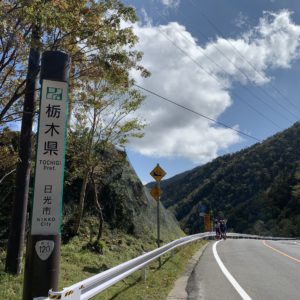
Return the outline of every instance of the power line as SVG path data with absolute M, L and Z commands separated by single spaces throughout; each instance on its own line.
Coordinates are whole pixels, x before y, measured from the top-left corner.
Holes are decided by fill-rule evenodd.
M 270 109 L 274 112 L 281 116 L 284 119 L 292 124 L 295 122 L 288 118 L 282 113 L 283 112 L 277 110 L 271 105 L 259 96 L 246 86 L 242 86 L 243 88 L 244 89 L 248 91 L 248 93 L 264 104 Z M 219 49 L 213 44 L 211 45 L 228 61 L 245 77 L 247 78 L 250 83 L 254 86 L 251 79 L 250 80 L 249 76 L 233 63 L 232 60 L 227 57 L 224 53 L 224 52 Z M 282 109 L 286 111 L 298 119 L 298 116 L 294 114 L 294 113 L 290 111 L 284 106 L 276 100 L 273 96 L 266 92 L 263 88 L 259 87 L 257 87 L 261 90 L 269 97 L 273 99 L 277 105 L 279 105 Z M 199 49 L 208 60 L 210 61 L 222 71 L 227 74 L 230 75 L 223 67 L 218 64 L 208 56 L 205 52 L 205 51 L 200 48 Z M 191 41 L 178 30 L 175 29 L 178 33 L 190 43 L 192 43 Z M 208 39 L 204 34 L 199 31 L 201 35 L 205 37 L 208 41 Z M 158 14 L 164 18 L 166 18 L 167 17 L 163 16 L 159 11 Z M 164 36 L 164 33 L 158 28 L 158 29 Z M 176 45 L 177 49 L 178 48 L 180 47 Z M 185 55 L 189 55 L 186 53 L 185 51 Z M 170 42 L 171 40 L 167 37 Z M 174 44 L 173 41 L 172 44 Z
M 254 81 L 250 79 L 248 75 L 231 60 L 226 54 L 213 43 L 211 45 L 230 63 L 244 76 L 245 76 L 250 83 L 254 86 L 255 86 Z M 257 86 L 258 89 L 262 91 L 265 95 L 273 100 L 279 107 L 287 112 L 298 120 L 298 116 L 293 112 L 287 108 L 283 105 L 266 90 L 260 86 Z M 275 112 L 279 114 L 288 121 L 293 122 L 291 120 L 286 118 L 282 113 L 276 110 L 270 105 L 265 102 L 262 98 L 258 96 L 251 90 L 245 87 L 243 88 L 245 88 L 256 98 L 262 102 L 270 108 Z M 254 69 L 255 73 L 259 74 L 264 80 L 266 76 L 261 75 L 256 69 Z M 200 35 L 208 40 L 209 40 L 206 35 L 199 31 Z M 240 53 L 240 57 L 249 64 L 247 60 Z M 229 40 L 228 43 L 232 44 Z M 221 66 L 220 69 L 224 70 Z
M 215 79 L 218 84 L 223 88 L 228 89 L 221 83 L 220 83 L 219 78 L 211 74 L 196 61 L 186 52 L 178 46 L 166 35 L 158 28 L 161 33 L 179 50 L 187 56 L 199 67 L 206 73 L 211 77 Z M 281 130 L 282 128 L 271 119 L 256 109 L 248 103 L 243 101 L 243 100 L 240 96 L 233 92 L 231 93 L 236 96 L 238 100 L 239 99 L 242 100 L 247 106 L 253 110 L 262 117 L 270 122 L 274 125 Z M 259 97 L 258 97 L 254 94 L 255 97 L 259 99 Z M 221 67 L 219 66 L 215 63 L 220 69 Z M 263 100 L 262 102 L 267 105 Z M 205 56 L 207 57 L 208 56 L 204 53 Z M 209 57 L 208 58 L 211 60 Z M 236 66 L 235 67 L 238 69 Z M 243 75 L 246 76 L 248 75 Z
M 254 97 L 258 100 L 266 105 L 269 109 L 273 110 L 273 112 L 277 113 L 283 117 L 281 118 L 283 118 L 289 122 L 293 123 L 294 122 L 284 116 L 281 112 L 279 112 L 261 98 L 258 96 L 250 89 L 245 86 L 241 86 L 246 90 Z M 225 73 L 231 75 L 218 64 L 211 59 L 202 49 L 200 49 L 204 56 L 221 70 Z M 158 29 L 168 40 L 172 42 L 173 45 L 176 45 L 177 48 L 181 48 L 178 46 L 168 37 L 159 29 Z M 249 77 L 247 75 L 234 65 L 237 70 L 250 81 Z M 183 50 L 184 53 L 191 58 L 187 52 Z M 200 63 L 196 62 L 193 58 L 193 62 L 198 64 Z M 214 73 L 212 72 L 208 75 L 213 76 L 211 73 Z M 277 126 L 278 127 L 280 128 L 281 127 Z M 179 31 L 178 32 L 181 34 Z
M 234 44 L 233 44 L 227 39 L 226 39 L 224 34 L 223 33 L 214 22 L 209 19 L 204 13 L 200 11 L 200 13 L 207 21 L 217 32 L 227 43 L 231 45 L 231 46 L 248 65 L 261 77 L 265 80 L 265 76 L 260 73 L 252 63 L 248 61 L 246 57 L 236 48 Z M 300 112 L 299 108 L 284 95 L 271 81 L 270 84 L 274 90 L 292 106 L 299 112 Z M 264 93 L 266 93 L 279 105 L 283 108 L 287 109 L 282 105 L 271 95 L 268 92 L 264 91 Z M 291 113 L 298 119 L 298 118 L 299 117 L 289 110 L 288 111 Z M 197 8 L 196 4 L 191 0 L 189 1 Z M 281 31 L 278 32 L 283 35 Z
M 215 79 L 221 86 L 222 88 L 227 89 L 223 84 L 220 84 L 219 79 L 215 76 L 211 74 L 196 61 L 186 52 L 178 46 L 171 40 L 170 40 L 168 36 L 166 35 L 158 28 L 158 29 L 174 46 L 183 53 L 187 56 L 206 73 L 211 77 Z M 266 115 L 262 113 L 251 105 L 243 100 L 241 97 L 234 92 L 232 92 L 233 96 L 234 94 L 236 98 L 240 100 L 251 109 L 261 116 L 262 117 L 267 120 L 279 129 L 282 130 L 283 128 L 281 127 L 271 119 L 266 116 Z M 268 106 L 268 104 L 266 103 L 257 96 L 251 91 L 249 90 L 250 93 L 254 94 L 254 96 Z M 271 107 L 270 106 L 271 109 L 277 113 L 279 113 Z M 220 68 L 222 68 L 215 63 L 216 62 L 212 62 L 215 64 Z M 285 116 L 283 116 L 284 118 L 290 122 L 292 122 L 291 121 L 285 118 Z M 211 60 L 205 53 L 203 54 Z M 222 71 L 226 72 L 225 70 Z M 281 113 L 278 114 L 282 115 Z
M 261 142 L 261 140 L 251 135 L 227 125 L 224 123 L 216 120 L 203 114 L 196 111 L 178 103 L 165 97 L 160 95 L 157 93 L 147 89 L 137 84 L 134 84 L 134 86 L 138 87 L 138 88 L 147 92 L 165 101 L 175 105 L 185 110 L 193 113 L 201 117 L 213 122 L 226 128 L 234 131 L 240 134 L 257 141 L 257 142 Z
M 208 71 L 200 64 L 195 60 L 185 51 L 177 45 L 164 33 L 160 30 L 159 30 L 165 37 L 167 39 L 180 51 L 186 55 L 188 57 L 202 70 L 211 77 L 215 79 L 218 84 L 223 88 L 226 89 L 226 88 L 219 80 L 216 76 L 212 74 Z M 236 98 L 240 100 L 250 108 L 262 117 L 267 120 L 279 129 L 281 130 L 284 128 L 282 128 L 276 123 L 271 119 L 251 105 L 245 101 L 242 100 L 244 99 L 240 97 L 236 92 L 232 91 L 232 94 L 235 95 Z

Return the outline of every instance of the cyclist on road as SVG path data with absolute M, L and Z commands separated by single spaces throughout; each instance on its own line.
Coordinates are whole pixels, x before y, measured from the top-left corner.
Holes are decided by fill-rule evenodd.
M 216 237 L 217 239 L 222 238 L 224 238 L 225 240 L 226 236 L 227 228 L 225 220 L 221 217 L 220 213 L 215 219 L 215 223 Z
M 217 216 L 217 218 L 215 218 L 214 223 L 215 224 L 216 238 L 219 239 L 221 235 L 220 226 L 220 220 Z
M 224 219 L 223 218 L 220 222 L 220 233 L 222 238 L 226 239 L 227 228 L 226 223 Z

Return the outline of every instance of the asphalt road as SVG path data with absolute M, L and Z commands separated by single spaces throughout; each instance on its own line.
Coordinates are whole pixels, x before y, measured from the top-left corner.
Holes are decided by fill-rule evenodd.
M 242 239 L 238 240 L 229 239 L 217 243 L 214 241 L 210 243 L 202 255 L 187 283 L 188 300 L 196 300 L 200 299 L 211 300 L 233 300 L 237 299 L 278 300 L 300 300 L 300 241 L 266 241 Z

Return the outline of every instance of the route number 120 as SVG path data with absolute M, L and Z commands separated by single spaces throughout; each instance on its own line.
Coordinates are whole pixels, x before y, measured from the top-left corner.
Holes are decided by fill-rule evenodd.
M 39 258 L 44 261 L 48 259 L 52 253 L 55 245 L 54 241 L 48 240 L 42 240 L 37 242 L 36 241 L 35 248 L 36 252 Z

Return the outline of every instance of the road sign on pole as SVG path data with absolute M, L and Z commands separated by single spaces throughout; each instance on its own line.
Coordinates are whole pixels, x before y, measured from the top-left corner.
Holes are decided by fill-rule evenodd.
M 166 175 L 166 173 L 159 165 L 158 163 L 157 165 L 150 173 L 150 174 L 157 182 L 162 180 L 161 179 Z
M 161 197 L 162 191 L 162 190 L 156 186 L 152 188 L 150 192 L 150 193 L 155 200 L 159 200 L 160 195 Z
M 30 235 L 28 239 L 23 291 L 23 300 L 31 300 L 37 297 L 47 296 L 50 289 L 55 290 L 58 288 L 58 281 L 61 239 L 60 234 L 64 169 L 65 152 L 68 106 L 67 96 L 68 92 L 69 68 L 69 55 L 58 51 L 47 51 L 42 55 L 41 70 L 41 93 L 36 161 L 34 187 L 33 208 L 32 213 Z
M 160 208 L 159 210 L 160 204 L 160 196 L 162 192 L 160 188 L 160 182 L 162 178 L 166 175 L 166 172 L 157 164 L 155 168 L 150 172 L 150 174 L 156 181 L 156 187 L 152 188 L 152 189 L 150 192 L 150 193 L 153 197 L 153 198 L 157 200 L 157 246 L 159 249 L 160 245 Z M 161 260 L 159 257 L 159 267 L 161 267 Z

